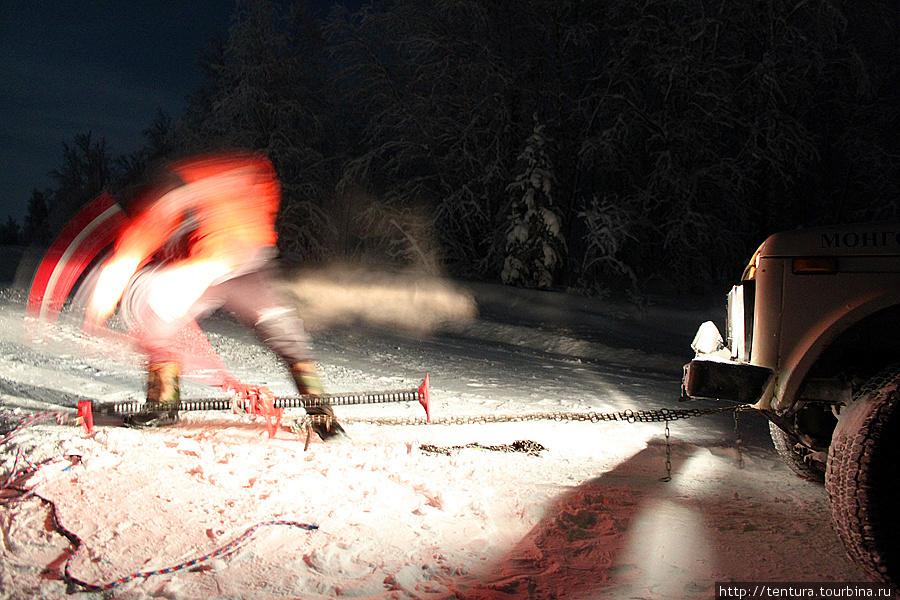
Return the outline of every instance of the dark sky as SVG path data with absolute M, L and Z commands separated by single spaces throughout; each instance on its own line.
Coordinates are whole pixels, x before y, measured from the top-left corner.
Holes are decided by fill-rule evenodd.
M 62 164 L 62 142 L 71 143 L 76 134 L 90 132 L 95 140 L 104 138 L 113 157 L 134 151 L 143 141 L 141 132 L 153 121 L 158 107 L 175 117 L 181 111 L 185 98 L 200 81 L 195 56 L 214 32 L 226 32 L 234 6 L 234 0 L 77 0 L 1 0 L 0 5 L 0 222 L 11 215 L 21 226 L 32 188 L 42 189 L 53 184 L 47 173 Z

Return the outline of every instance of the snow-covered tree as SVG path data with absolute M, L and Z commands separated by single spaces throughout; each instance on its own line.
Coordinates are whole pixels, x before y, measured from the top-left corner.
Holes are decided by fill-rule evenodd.
M 330 91 L 328 69 L 321 32 L 306 3 L 296 3 L 287 8 L 269 0 L 239 0 L 227 38 L 211 46 L 201 58 L 201 64 L 207 79 L 192 97 L 184 117 L 176 126 L 184 147 L 194 150 L 240 147 L 264 151 L 272 161 L 281 180 L 283 197 L 278 222 L 280 247 L 284 251 L 308 258 L 325 259 L 334 227 L 325 207 L 336 185 L 336 140 L 342 136 L 340 114 L 332 104 L 336 95 Z
M 634 272 L 621 255 L 624 247 L 633 237 L 630 232 L 632 211 L 594 197 L 589 206 L 577 214 L 584 224 L 586 231 L 584 242 L 585 247 L 580 267 L 580 284 L 587 291 L 594 295 L 604 295 L 612 286 L 613 280 L 624 278 L 629 282 L 631 292 L 640 293 L 640 286 Z
M 900 9 L 881 0 L 846 3 L 797 3 L 790 0 L 662 0 L 581 2 L 577 0 L 395 0 L 363 4 L 355 13 L 337 4 L 325 23 L 311 17 L 307 3 L 239 0 L 229 35 L 200 59 L 208 78 L 175 125 L 180 150 L 246 145 L 269 152 L 285 186 L 280 228 L 284 248 L 311 257 L 333 246 L 350 251 L 379 234 L 391 252 L 425 248 L 433 239 L 454 275 L 533 280 L 520 285 L 577 284 L 595 290 L 662 279 L 684 290 L 732 278 L 760 239 L 777 229 L 896 215 L 900 173 L 896 34 Z M 535 111 L 553 134 L 552 205 L 535 196 L 530 214 L 517 156 L 532 129 Z M 534 238 L 559 242 L 538 246 Z M 373 229 L 359 236 L 352 227 Z
M 533 103 L 524 89 L 540 89 L 523 82 L 529 61 L 527 50 L 535 38 L 526 16 L 535 4 L 472 0 L 402 0 L 368 5 L 356 14 L 334 14 L 328 28 L 331 48 L 344 66 L 343 79 L 347 106 L 354 108 L 360 123 L 359 143 L 345 166 L 344 184 L 363 188 L 380 201 L 395 205 L 400 210 L 427 208 L 432 211 L 433 235 L 439 240 L 451 271 L 470 276 L 497 276 L 504 258 L 503 229 L 507 219 L 506 187 L 512 177 L 516 156 L 529 129 Z
M 553 166 L 548 153 L 550 143 L 544 124 L 536 123 L 519 158 L 523 170 L 507 188 L 513 195 L 506 244 L 506 253 L 501 278 L 504 283 L 517 286 L 547 289 L 552 285 L 555 273 L 561 263 L 561 254 L 565 246 L 561 230 L 560 215 L 554 210 L 553 195 L 555 180 Z

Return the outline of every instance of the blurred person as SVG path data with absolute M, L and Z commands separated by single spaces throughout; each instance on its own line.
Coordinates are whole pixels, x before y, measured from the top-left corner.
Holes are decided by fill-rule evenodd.
M 104 264 L 87 305 L 84 328 L 96 332 L 119 307 L 147 358 L 147 401 L 158 406 L 126 418 L 126 425 L 143 428 L 177 422 L 181 363 L 173 341 L 182 328 L 222 307 L 231 313 L 286 363 L 299 394 L 324 394 L 317 369 L 309 357 L 309 342 L 303 325 L 273 263 L 276 251 L 275 221 L 280 202 L 280 186 L 272 163 L 263 155 L 246 152 L 231 152 L 190 157 L 153 169 L 146 181 L 126 192 L 120 202 L 129 219 L 116 240 L 111 257 Z M 316 424 L 313 429 L 324 440 L 344 432 L 332 417 L 330 424 Z M 334 416 L 330 405 L 307 407 L 307 413 Z M 220 386 L 232 392 L 246 391 L 246 386 L 227 380 Z

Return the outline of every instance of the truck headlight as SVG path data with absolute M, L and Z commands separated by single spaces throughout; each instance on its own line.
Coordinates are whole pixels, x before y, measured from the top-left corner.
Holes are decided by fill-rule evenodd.
M 728 314 L 726 335 L 733 359 L 749 363 L 750 357 L 752 330 L 752 322 L 754 313 L 755 291 L 755 280 L 747 280 L 732 288 L 728 295 L 727 309 Z

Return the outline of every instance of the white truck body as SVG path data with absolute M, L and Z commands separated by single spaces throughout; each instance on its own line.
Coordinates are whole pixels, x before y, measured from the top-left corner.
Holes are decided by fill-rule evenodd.
M 790 231 L 770 236 L 758 249 L 745 270 L 740 283 L 729 292 L 724 336 L 717 334 L 712 323 L 704 323 L 694 341 L 696 356 L 685 368 L 682 389 L 683 399 L 708 398 L 752 404 L 769 418 L 773 441 L 778 452 L 799 475 L 826 483 L 835 528 L 851 557 L 863 568 L 895 590 L 900 589 L 900 522 L 895 515 L 900 501 L 900 486 L 896 485 L 900 463 L 900 224 L 864 224 Z

